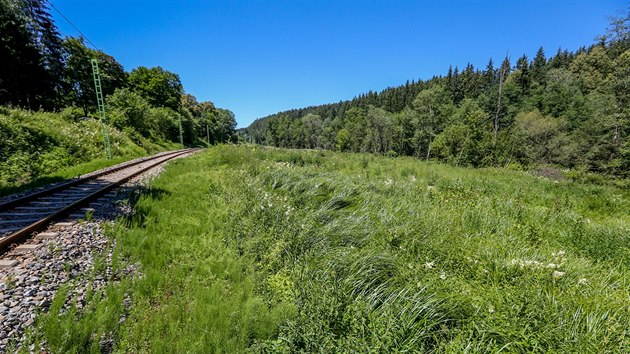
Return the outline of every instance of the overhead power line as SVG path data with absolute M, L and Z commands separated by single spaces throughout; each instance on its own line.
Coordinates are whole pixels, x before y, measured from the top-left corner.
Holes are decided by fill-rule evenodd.
M 60 10 L 55 7 L 53 3 L 49 0 L 46 0 L 47 3 L 63 18 L 84 38 L 85 38 L 87 42 L 91 44 L 96 50 L 101 50 L 91 41 L 90 41 L 88 37 L 82 33 L 82 31 L 69 20 Z

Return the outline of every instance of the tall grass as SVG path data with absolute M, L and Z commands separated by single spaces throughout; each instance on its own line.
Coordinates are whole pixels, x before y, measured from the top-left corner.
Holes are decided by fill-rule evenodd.
M 53 315 L 40 320 L 44 338 L 62 334 L 70 340 L 51 349 L 58 351 L 87 349 L 105 333 L 115 333 L 118 351 L 191 352 L 473 352 L 630 352 L 630 281 L 628 270 L 630 263 L 630 196 L 627 190 L 568 182 L 555 182 L 519 172 L 494 169 L 463 169 L 406 158 L 389 158 L 357 154 L 269 149 L 250 146 L 220 146 L 185 160 L 175 161 L 139 200 L 137 215 L 114 230 L 122 254 L 141 264 L 143 276 L 112 287 L 111 291 L 131 294 L 134 305 L 125 323 L 103 325 L 88 338 Z M 87 314 L 66 314 L 110 324 L 110 316 L 97 304 L 109 301 L 102 296 Z M 58 324 L 55 331 L 46 330 L 51 322 Z

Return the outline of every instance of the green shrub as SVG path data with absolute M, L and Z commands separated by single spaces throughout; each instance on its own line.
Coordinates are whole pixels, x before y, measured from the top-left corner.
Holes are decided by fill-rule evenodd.
M 92 119 L 76 120 L 77 109 L 69 108 L 60 113 L 32 112 L 16 109 L 5 109 L 0 112 L 0 190 L 9 191 L 13 188 L 31 182 L 40 177 L 60 170 L 67 167 L 104 157 L 104 144 L 102 132 L 102 126 L 98 120 Z M 140 156 L 146 154 L 147 150 L 134 143 L 127 134 L 110 127 L 110 139 L 113 157 L 125 157 Z

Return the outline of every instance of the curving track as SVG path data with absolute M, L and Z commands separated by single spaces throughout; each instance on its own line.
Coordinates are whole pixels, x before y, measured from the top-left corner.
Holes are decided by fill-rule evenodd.
M 72 211 L 83 206 L 136 176 L 169 160 L 179 156 L 193 152 L 196 149 L 184 149 L 155 156 L 131 163 L 124 164 L 83 178 L 76 179 L 18 198 L 0 204 L 0 251 L 4 251 L 12 245 L 21 242 L 35 232 L 43 229 L 52 221 L 68 214 Z

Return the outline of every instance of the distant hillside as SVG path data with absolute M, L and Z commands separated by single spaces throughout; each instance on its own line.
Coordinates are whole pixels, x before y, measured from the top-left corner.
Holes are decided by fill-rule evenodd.
M 468 64 L 465 68 L 449 68 L 448 73 L 425 80 L 414 81 L 378 92 L 368 92 L 348 101 L 290 110 L 258 119 L 241 133 L 248 141 L 281 147 L 332 149 L 341 151 L 368 152 L 395 155 L 408 155 L 426 159 L 434 159 L 459 165 L 480 166 L 526 166 L 548 164 L 623 177 L 630 176 L 630 29 L 630 14 L 624 18 L 613 19 L 606 33 L 595 44 L 572 51 L 558 49 L 550 58 L 541 47 L 533 60 L 524 55 L 514 61 L 507 56 L 498 66 L 491 58 L 483 70 Z

